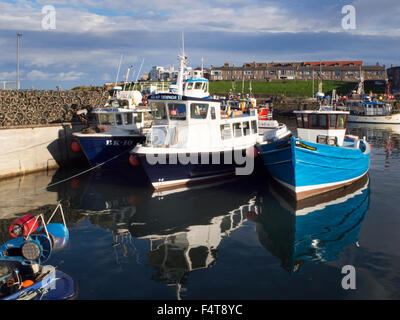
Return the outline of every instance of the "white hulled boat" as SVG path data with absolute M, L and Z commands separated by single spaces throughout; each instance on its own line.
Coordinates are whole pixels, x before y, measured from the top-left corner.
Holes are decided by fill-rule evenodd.
M 209 81 L 202 77 L 193 77 L 184 81 L 183 77 L 185 72 L 186 58 L 184 53 L 179 56 L 180 64 L 176 86 L 176 91 L 172 93 L 150 95 L 147 99 L 153 116 L 153 125 L 144 144 L 136 146 L 131 152 L 132 156 L 130 163 L 139 161 L 155 189 L 165 189 L 191 185 L 229 177 L 236 174 L 240 175 L 252 173 L 254 159 L 246 156 L 246 151 L 253 151 L 255 144 L 259 138 L 258 127 L 258 117 L 255 109 L 238 110 L 227 101 L 212 99 L 208 91 Z

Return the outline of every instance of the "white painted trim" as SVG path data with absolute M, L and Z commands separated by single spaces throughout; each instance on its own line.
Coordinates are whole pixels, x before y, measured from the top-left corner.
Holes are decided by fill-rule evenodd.
M 275 181 L 276 180 L 284 186 L 297 193 L 314 190 L 318 190 L 319 189 L 333 186 L 341 184 L 350 182 L 356 180 L 360 178 L 366 173 L 368 172 L 368 168 L 364 173 L 357 177 L 350 179 L 337 182 L 321 184 L 308 186 L 294 187 L 294 186 L 284 182 L 274 177 Z
M 228 172 L 230 173 L 226 173 L 209 176 L 200 177 L 183 179 L 166 181 L 166 182 L 163 181 L 159 182 L 155 182 L 151 184 L 156 188 L 160 186 L 167 186 L 175 184 L 182 184 L 191 181 L 197 181 L 202 180 L 209 179 L 213 178 L 226 176 L 234 174 L 234 172 Z

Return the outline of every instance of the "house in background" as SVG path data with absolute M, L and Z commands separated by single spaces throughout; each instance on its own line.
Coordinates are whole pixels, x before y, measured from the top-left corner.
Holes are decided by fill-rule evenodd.
M 210 80 L 229 80 L 231 81 L 238 80 L 269 81 L 290 80 L 310 80 L 313 78 L 325 80 L 347 81 L 358 82 L 362 71 L 364 80 L 386 80 L 386 67 L 378 64 L 371 66 L 365 66 L 362 61 L 309 61 L 305 62 L 273 62 L 259 63 L 257 62 L 245 63 L 240 67 L 226 63 L 220 67 L 216 67 L 212 66 L 210 72 Z

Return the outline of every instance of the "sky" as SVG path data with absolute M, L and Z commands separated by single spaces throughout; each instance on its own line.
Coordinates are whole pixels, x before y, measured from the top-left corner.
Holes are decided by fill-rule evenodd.
M 55 89 L 59 84 L 63 90 L 83 85 L 102 85 L 116 80 L 121 54 L 122 62 L 118 80 L 123 80 L 128 66 L 134 66 L 128 80 L 135 80 L 140 70 L 140 75 L 157 65 L 167 67 L 172 64 L 177 68 L 177 58 L 182 46 L 182 31 L 184 35 L 184 44 L 189 66 L 200 67 L 202 57 L 206 67 L 222 65 L 226 62 L 241 65 L 246 62 L 276 62 L 338 60 L 362 60 L 365 66 L 378 63 L 387 67 L 400 65 L 400 2 L 396 0 L 301 0 L 242 0 L 205 0 L 201 1 L 185 0 L 117 0 L 33 0 L 0 0 L 0 81 L 15 81 L 17 60 L 17 33 L 22 33 L 20 44 L 20 77 L 22 89 Z M 355 13 L 343 9 L 350 5 Z M 353 28 L 345 28 L 350 22 Z

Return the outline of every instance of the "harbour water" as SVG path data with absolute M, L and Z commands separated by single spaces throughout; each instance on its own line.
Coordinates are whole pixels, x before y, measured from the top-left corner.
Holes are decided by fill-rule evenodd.
M 66 248 L 53 254 L 47 263 L 71 275 L 79 287 L 77 299 L 172 299 L 253 299 L 400 299 L 400 234 L 399 188 L 400 182 L 400 129 L 370 125 L 349 125 L 348 133 L 366 137 L 372 146 L 371 164 L 368 178 L 344 191 L 295 207 L 264 173 L 257 177 L 245 177 L 222 184 L 187 190 L 155 192 L 138 173 L 127 176 L 126 172 L 95 171 L 58 183 L 82 170 L 60 170 L 37 173 L 0 182 L 0 239 L 2 243 L 9 239 L 7 232 L 10 221 L 28 212 L 51 212 L 57 202 L 62 202 L 70 232 L 70 241 Z M 342 267 L 352 265 L 356 273 L 356 288 L 345 290 L 342 286 Z M 279 119 L 289 124 L 293 120 Z

